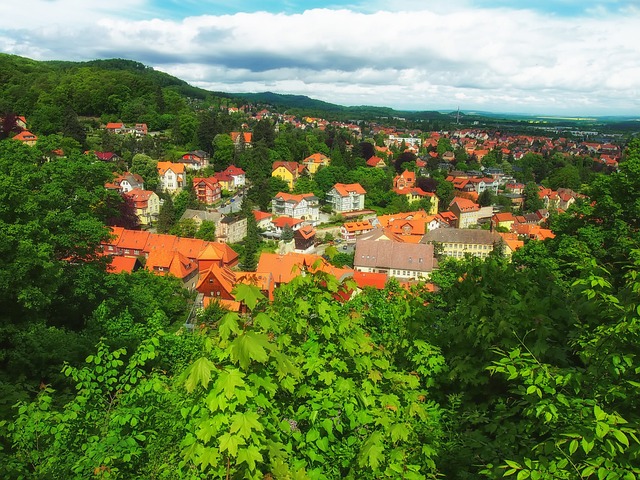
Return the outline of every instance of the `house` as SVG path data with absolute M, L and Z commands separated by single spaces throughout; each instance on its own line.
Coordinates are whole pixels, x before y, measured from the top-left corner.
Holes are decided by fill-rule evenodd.
M 193 188 L 198 201 L 207 205 L 211 205 L 221 200 L 221 195 L 222 189 L 218 180 L 214 177 L 193 177 Z
M 294 239 L 295 251 L 301 253 L 307 253 L 313 249 L 316 237 L 316 230 L 312 226 L 308 225 L 299 229 L 294 232 Z
M 153 222 L 157 220 L 160 210 L 160 199 L 156 193 L 152 191 L 136 188 L 124 193 L 126 197 L 132 200 L 135 210 L 136 215 L 139 221 L 141 226 L 148 226 Z
M 142 268 L 142 263 L 136 258 L 119 256 L 110 256 L 110 262 L 107 266 L 107 271 L 114 274 L 126 272 L 127 273 L 132 273 Z
M 106 124 L 106 130 L 111 133 L 117 134 L 125 132 L 126 128 L 124 124 L 120 122 L 110 122 Z
M 231 182 L 228 186 L 227 190 L 234 191 L 245 186 L 246 182 L 246 175 L 244 170 L 234 165 L 230 165 L 221 173 L 231 178 Z
M 24 130 L 12 137 L 15 140 L 20 141 L 24 144 L 29 146 L 33 146 L 37 143 L 38 137 L 29 131 L 28 130 Z
M 370 221 L 356 221 L 354 222 L 345 222 L 340 228 L 340 232 L 341 236 L 346 242 L 351 243 L 355 243 L 357 236 L 367 233 L 371 232 L 374 228 Z
M 430 200 L 429 214 L 433 215 L 437 214 L 439 205 L 439 200 L 435 193 L 431 192 L 427 192 L 418 187 L 407 187 L 409 188 L 398 189 L 394 189 L 394 192 L 399 195 L 403 195 L 406 197 L 409 204 L 414 203 L 427 198 Z
M 144 250 L 147 244 L 150 234 L 148 231 L 142 231 L 123 229 L 123 230 L 117 240 L 116 249 L 116 255 L 136 257 L 144 254 Z
M 274 232 L 276 236 L 280 237 L 285 226 L 289 226 L 294 232 L 299 229 L 303 227 L 303 220 L 297 219 L 291 217 L 285 216 L 281 216 L 272 220 L 271 225 Z
M 495 245 L 501 242 L 501 238 L 498 233 L 486 230 L 478 229 L 469 229 L 448 228 L 444 229 L 437 229 L 426 233 L 420 243 L 431 244 L 435 244 L 442 255 L 454 258 L 462 258 L 467 254 L 481 258 L 487 257 L 493 250 Z
M 403 173 L 395 176 L 393 180 L 394 189 L 400 190 L 412 188 L 415 186 L 416 178 L 415 172 L 410 171 L 405 169 Z
M 319 203 L 318 199 L 313 193 L 297 194 L 291 194 L 280 192 L 272 199 L 272 213 L 275 215 L 283 215 L 307 221 L 314 222 L 319 221 Z
M 501 212 L 493 215 L 491 222 L 493 227 L 502 227 L 508 229 L 506 230 L 510 230 L 516 219 L 511 212 Z
M 301 176 L 305 169 L 304 165 L 295 162 L 275 161 L 272 166 L 272 177 L 279 177 L 287 183 L 290 190 L 292 190 L 297 180 Z
M 386 285 L 389 276 L 385 273 L 376 273 L 368 272 L 354 271 L 353 278 L 356 283 L 359 289 L 363 289 L 367 287 L 371 287 L 380 290 L 384 289 Z
M 442 160 L 445 162 L 450 163 L 454 161 L 455 159 L 455 154 L 451 151 L 445 151 L 441 156 Z
M 122 159 L 118 155 L 112 152 L 107 152 L 95 151 L 94 154 L 97 159 L 101 161 L 113 163 L 117 163 Z
M 276 286 L 288 283 L 296 277 L 311 272 L 323 272 L 333 276 L 340 282 L 353 276 L 353 270 L 348 268 L 341 268 L 335 267 L 330 264 L 323 258 L 317 255 L 297 253 L 289 253 L 285 255 L 263 252 L 260 257 L 257 268 L 258 272 L 271 272 Z
M 332 210 L 338 213 L 362 210 L 364 209 L 366 192 L 362 186 L 359 183 L 349 184 L 336 183 L 333 187 L 327 194 L 327 201 L 332 206 Z
M 156 250 L 149 253 L 144 268 L 160 276 L 172 275 L 179 279 L 183 282 L 183 286 L 191 290 L 195 288 L 198 278 L 198 262 L 187 257 L 178 251 L 160 250 Z
M 437 267 L 437 261 L 434 256 L 434 245 L 405 243 L 392 241 L 381 241 L 357 239 L 354 258 L 354 269 L 361 272 L 376 273 L 384 273 L 391 277 L 403 280 L 415 279 L 413 280 L 427 279 Z
M 320 167 L 329 166 L 331 159 L 325 155 L 321 153 L 315 153 L 305 158 L 302 163 L 310 174 L 314 175 Z
M 221 189 L 229 192 L 233 190 L 234 181 L 232 177 L 222 172 L 215 172 L 214 177 L 220 185 Z
M 230 136 L 236 148 L 236 149 L 247 148 L 252 148 L 252 132 L 230 132 Z
M 163 162 L 157 162 L 157 169 L 160 179 L 160 185 L 163 190 L 172 193 L 180 192 L 184 186 L 186 178 L 185 166 L 181 163 Z
M 385 161 L 381 158 L 377 156 L 373 156 L 366 161 L 366 165 L 369 167 L 376 168 L 383 168 L 387 167 Z
M 105 184 L 105 188 L 112 190 L 117 190 L 122 193 L 126 193 L 132 190 L 137 189 L 144 190 L 144 181 L 142 177 L 137 174 L 133 174 L 129 172 L 126 172 L 122 174 L 117 174 L 112 182 Z
M 184 154 L 181 159 L 180 163 L 184 164 L 188 168 L 195 170 L 199 170 L 209 165 L 210 159 L 210 155 L 206 152 L 202 150 L 195 150 Z
M 228 244 L 241 242 L 246 237 L 247 233 L 247 219 L 235 214 L 224 216 L 216 226 L 216 237 L 217 241 Z
M 481 207 L 476 203 L 466 198 L 459 197 L 454 197 L 448 208 L 458 219 L 456 226 L 457 228 L 462 229 L 471 227 L 477 225 L 480 219 L 489 218 L 493 215 L 493 211 L 492 207 Z
M 236 275 L 231 269 L 225 266 L 215 265 L 211 265 L 208 269 L 204 270 L 200 275 L 195 288 L 199 293 L 203 294 L 205 298 L 214 298 L 218 300 L 235 301 L 235 297 L 232 293 L 236 283 Z
M 273 215 L 270 213 L 264 212 L 257 210 L 253 210 L 253 214 L 256 221 L 257 228 L 264 230 L 268 230 L 272 228 L 272 223 Z
M 146 123 L 136 123 L 134 127 L 133 131 L 136 136 L 146 136 L 148 133 L 148 128 Z

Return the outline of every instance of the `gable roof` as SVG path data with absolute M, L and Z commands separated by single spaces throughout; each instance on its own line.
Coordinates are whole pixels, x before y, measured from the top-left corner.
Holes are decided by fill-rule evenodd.
M 302 269 L 307 269 L 311 271 L 321 271 L 333 275 L 340 281 L 349 276 L 353 276 L 353 270 L 346 268 L 338 268 L 331 265 L 321 257 L 313 254 L 290 253 L 285 255 L 263 252 L 260 257 L 258 264 L 257 271 L 264 272 L 271 272 L 276 283 L 288 283 L 294 278 L 300 275 Z
M 352 193 L 359 194 L 361 195 L 366 193 L 365 189 L 358 183 L 347 184 L 337 183 L 333 187 L 341 197 L 348 196 Z
M 157 162 L 157 169 L 160 176 L 164 176 L 168 170 L 172 170 L 176 174 L 185 172 L 185 165 L 181 163 L 175 163 L 166 161 L 168 162 Z
M 437 267 L 437 262 L 434 256 L 434 252 L 433 245 L 428 245 L 421 243 L 383 242 L 363 239 L 356 241 L 356 246 L 354 260 L 354 266 L 360 267 L 397 269 L 402 270 L 409 270 L 425 272 L 430 272 Z
M 422 238 L 421 243 L 437 242 L 438 243 L 453 243 L 472 244 L 491 245 L 499 241 L 501 237 L 495 232 L 479 229 L 440 228 L 427 232 Z
M 477 211 L 480 209 L 480 206 L 471 200 L 466 198 L 458 197 L 454 197 L 450 204 L 450 207 L 454 205 L 458 208 L 458 210 L 462 213 Z
M 372 287 L 380 290 L 384 288 L 388 279 L 388 275 L 385 273 L 381 273 L 365 272 L 355 271 L 353 275 L 353 279 L 354 279 L 359 288 Z
M 303 223 L 303 220 L 297 219 L 291 217 L 285 216 L 281 216 L 272 220 L 272 224 L 277 228 L 284 228 L 286 224 L 292 227 L 301 223 Z
M 124 229 L 116 247 L 120 248 L 132 250 L 138 250 L 143 251 L 147 243 L 150 233 L 147 231 L 141 231 Z

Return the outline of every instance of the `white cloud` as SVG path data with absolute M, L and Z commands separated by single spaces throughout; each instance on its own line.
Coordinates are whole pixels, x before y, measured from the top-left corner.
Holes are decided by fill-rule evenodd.
M 123 19 L 117 10 L 130 11 L 131 0 L 113 0 L 113 11 L 97 11 L 82 0 L 25 1 L 36 17 L 30 22 L 3 6 L 0 11 L 0 50 L 41 59 L 88 59 L 96 57 L 124 57 L 138 60 L 200 86 L 220 91 L 273 91 L 302 94 L 341 104 L 373 104 L 415 109 L 451 107 L 509 111 L 546 110 L 591 114 L 611 112 L 630 113 L 637 111 L 640 86 L 640 47 L 635 40 L 639 11 L 629 6 L 622 14 L 600 9 L 597 15 L 582 15 L 577 19 L 508 8 L 473 8 L 463 1 L 450 2 L 457 8 L 426 10 L 423 2 L 399 1 L 400 10 L 360 13 L 350 10 L 315 9 L 292 15 L 261 12 L 216 16 L 197 16 L 178 21 L 154 19 L 139 21 Z M 138 14 L 147 8 L 142 0 L 132 3 Z M 8 22 L 6 15 L 19 16 Z

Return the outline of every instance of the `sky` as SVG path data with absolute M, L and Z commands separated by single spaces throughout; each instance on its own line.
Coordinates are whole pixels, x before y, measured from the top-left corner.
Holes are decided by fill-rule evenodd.
M 208 90 L 226 92 L 271 92 L 303 95 L 341 105 L 374 105 L 406 110 L 454 110 L 570 116 L 621 115 L 640 116 L 640 0 L 355 0 L 341 3 L 291 0 L 111 0 L 105 3 L 89 0 L 22 0 L 0 4 L 0 51 L 39 60 L 89 60 L 99 58 L 126 58 L 140 62 Z

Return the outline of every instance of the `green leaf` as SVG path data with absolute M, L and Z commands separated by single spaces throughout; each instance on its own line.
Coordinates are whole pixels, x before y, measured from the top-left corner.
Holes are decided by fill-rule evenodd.
M 572 456 L 574 454 L 578 447 L 578 440 L 575 440 L 575 439 L 571 441 L 569 447 L 569 452 Z
M 257 304 L 258 301 L 266 298 L 260 291 L 258 287 L 253 285 L 243 284 L 238 284 L 233 291 L 236 301 L 240 302 L 244 302 L 250 310 L 253 310 Z
M 593 449 L 594 445 L 594 441 L 590 441 L 585 438 L 582 438 L 581 443 L 581 445 L 585 454 L 587 454 Z
M 216 382 L 216 391 L 223 391 L 228 400 L 234 396 L 236 387 L 241 387 L 245 385 L 244 376 L 240 370 L 236 369 L 225 369 L 220 373 Z
M 629 441 L 625 434 L 622 431 L 618 430 L 613 430 L 613 434 L 618 441 L 628 447 L 629 447 Z
M 598 405 L 594 405 L 594 414 L 597 421 L 598 421 L 602 420 L 606 418 L 606 414 Z
M 236 457 L 239 445 L 244 445 L 245 443 L 244 439 L 236 435 L 233 435 L 229 433 L 226 433 L 219 437 L 220 452 L 228 451 L 231 456 Z
M 375 470 L 377 470 L 384 457 L 384 448 L 382 445 L 382 435 L 378 432 L 373 432 L 362 447 L 359 457 L 359 464 L 361 467 L 368 466 Z
M 403 423 L 397 423 L 392 427 L 390 431 L 391 437 L 393 442 L 397 442 L 398 440 L 407 441 L 409 434 L 409 429 L 407 425 Z
M 530 477 L 530 471 L 528 470 L 522 470 L 518 473 L 517 478 L 517 480 L 524 480 Z
M 319 374 L 319 379 L 324 382 L 327 386 L 331 385 L 336 378 L 336 376 L 334 372 L 330 371 L 324 371 Z
M 192 364 L 189 368 L 189 374 L 185 384 L 188 393 L 193 393 L 199 382 L 206 389 L 211 379 L 211 371 L 215 368 L 214 364 L 205 357 L 201 357 Z
M 254 445 L 249 445 L 247 448 L 243 448 L 239 450 L 237 458 L 238 463 L 246 463 L 251 471 L 256 469 L 256 462 L 262 462 L 263 458 L 258 448 Z
M 609 425 L 603 422 L 597 422 L 596 427 L 596 436 L 601 439 L 605 437 L 608 433 L 610 429 Z
M 263 427 L 259 420 L 259 415 L 255 412 L 248 412 L 244 413 L 237 413 L 231 417 L 232 423 L 230 429 L 230 433 L 238 433 L 241 437 L 246 438 L 250 435 L 252 430 L 262 431 Z
M 245 369 L 248 367 L 252 360 L 262 363 L 266 362 L 269 356 L 266 350 L 272 348 L 266 335 L 250 331 L 246 331 L 237 337 L 231 344 L 231 356 L 233 361 L 239 362 L 241 367 Z
M 226 340 L 230 337 L 231 333 L 239 334 L 241 330 L 238 324 L 240 318 L 238 314 L 234 312 L 229 312 L 223 316 L 221 320 L 218 328 L 221 338 Z

